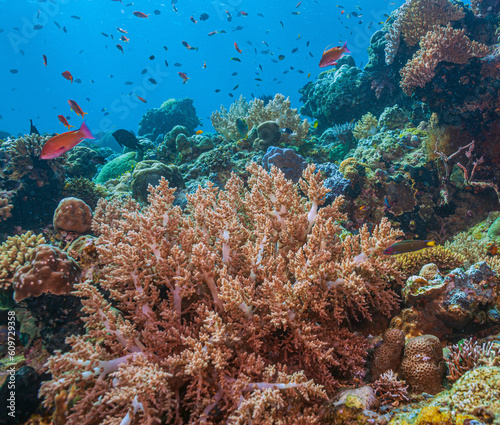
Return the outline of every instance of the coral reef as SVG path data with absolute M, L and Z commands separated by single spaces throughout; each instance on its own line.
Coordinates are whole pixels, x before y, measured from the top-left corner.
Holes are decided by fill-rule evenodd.
M 108 162 L 104 166 L 97 175 L 94 180 L 97 184 L 104 184 L 109 180 L 117 178 L 128 171 L 132 171 L 137 164 L 137 156 L 136 152 L 132 151 L 124 154 Z
M 373 135 L 377 132 L 378 121 L 374 115 L 370 113 L 367 113 L 361 117 L 361 118 L 356 124 L 352 132 L 354 137 L 358 140 L 360 140 Z
M 309 128 L 309 124 L 307 120 L 302 120 L 296 109 L 292 109 L 289 99 L 280 94 L 276 94 L 274 98 L 266 104 L 262 99 L 255 99 L 247 103 L 244 97 L 241 96 L 228 110 L 222 106 L 220 111 L 214 112 L 211 116 L 211 121 L 214 128 L 219 132 L 228 140 L 237 140 L 247 135 L 239 133 L 237 126 L 237 120 L 240 119 L 245 121 L 247 125 L 247 132 L 263 123 L 267 121 L 273 121 L 277 123 L 279 128 L 287 128 L 293 131 L 289 138 L 293 143 L 298 144 L 307 136 Z
M 439 27 L 426 33 L 424 37 L 420 40 L 420 49 L 400 72 L 402 77 L 401 84 L 402 89 L 406 94 L 411 95 L 415 87 L 424 87 L 426 83 L 432 80 L 436 74 L 435 69 L 440 62 L 450 62 L 456 64 L 464 64 L 472 58 L 481 58 L 487 56 L 491 53 L 491 48 L 485 45 L 469 39 L 465 34 L 465 29 L 455 29 L 449 25 L 445 27 Z
M 151 140 L 155 141 L 160 134 L 165 134 L 172 130 L 175 126 L 180 125 L 188 129 L 190 134 L 194 133 L 194 129 L 199 125 L 199 120 L 196 114 L 196 110 L 193 104 L 193 100 L 189 98 L 185 98 L 179 100 L 171 99 L 163 103 L 160 108 L 153 108 L 147 111 L 143 116 L 139 124 L 138 135 Z
M 132 173 L 131 188 L 133 197 L 141 202 L 147 202 L 148 186 L 151 185 L 156 186 L 161 178 L 165 178 L 171 187 L 177 188 L 181 189 L 185 187 L 183 178 L 178 168 L 174 165 L 168 166 L 158 161 L 146 160 L 138 163 Z
M 93 181 L 83 177 L 75 177 L 73 178 L 66 179 L 62 194 L 65 197 L 74 197 L 80 199 L 88 205 L 91 209 L 95 209 L 96 206 L 99 199 L 108 196 L 109 193 L 104 186 L 97 184 Z
M 397 298 L 392 288 L 402 280 L 393 260 L 381 252 L 398 235 L 385 220 L 370 233 L 365 226 L 358 234 L 339 238 L 340 196 L 332 205 L 318 209 L 327 191 L 321 184 L 321 178 L 312 165 L 305 170 L 300 186 L 305 199 L 276 167 L 269 173 L 252 163 L 247 187 L 234 175 L 221 192 L 211 184 L 189 196 L 188 215 L 173 205 L 173 191 L 163 178 L 157 188 L 150 188 L 149 206 L 140 211 L 133 203 L 126 207 L 100 200 L 94 223 L 100 262 L 104 267 L 100 283 L 121 313 L 114 314 L 109 303 L 97 288 L 86 283 L 77 287 L 88 315 L 86 335 L 69 339 L 73 349 L 48 360 L 53 379 L 42 386 L 41 392 L 50 406 L 58 393 L 75 385 L 77 389 L 68 414 L 68 423 L 147 421 L 164 415 L 170 421 L 180 421 L 180 411 L 186 412 L 192 420 L 259 422 L 285 417 L 304 418 L 305 422 L 317 420 L 318 404 L 341 385 L 363 375 L 366 341 L 343 325 L 348 320 L 368 320 L 377 312 L 387 315 L 397 306 Z

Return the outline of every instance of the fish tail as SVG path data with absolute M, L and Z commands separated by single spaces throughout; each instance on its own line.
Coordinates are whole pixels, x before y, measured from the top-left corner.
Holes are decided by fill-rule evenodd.
M 435 241 L 425 241 L 427 242 L 427 246 L 434 247 L 435 247 Z
M 347 41 L 346 41 L 343 46 L 342 49 L 343 51 L 347 53 L 352 53 L 350 52 L 352 51 L 348 50 L 347 45 Z
M 79 130 L 80 131 L 81 131 L 85 139 L 95 139 L 95 137 L 94 137 L 84 121 L 83 121 Z

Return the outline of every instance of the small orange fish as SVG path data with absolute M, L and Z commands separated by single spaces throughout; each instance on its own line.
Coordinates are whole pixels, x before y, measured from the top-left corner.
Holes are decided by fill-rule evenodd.
M 78 115 L 82 117 L 83 120 L 85 114 L 89 114 L 83 111 L 76 101 L 70 99 L 69 101 L 68 99 L 68 103 L 73 111 Z
M 206 62 L 205 60 L 203 65 L 202 68 L 206 68 Z
M 330 66 L 337 65 L 337 60 L 345 53 L 351 53 L 347 47 L 347 43 L 346 41 L 342 47 L 336 47 L 329 49 L 325 49 L 319 64 L 319 67 L 325 67 Z
M 235 48 L 238 52 L 239 53 L 240 53 L 241 55 L 242 51 L 238 46 L 236 42 L 234 42 L 234 46 Z
M 72 74 L 68 71 L 66 71 L 61 74 L 61 75 L 68 80 L 72 82 L 71 83 L 73 82 L 73 78 Z
M 149 14 L 146 14 L 142 12 L 138 11 L 135 11 L 134 10 L 133 15 L 140 18 L 148 18 Z
M 63 115 L 58 115 L 58 118 L 61 123 L 69 130 L 71 129 L 69 128 L 74 128 L 74 126 L 70 125 L 67 120 Z
M 144 98 L 137 95 L 136 96 L 141 102 L 146 103 L 148 102 L 144 99 Z
M 128 38 L 125 36 L 121 36 L 120 39 L 121 41 L 129 43 L 127 42 L 129 42 L 129 38 Z
M 189 79 L 186 74 L 182 72 L 178 72 L 178 74 L 183 80 L 183 84 L 185 84 L 188 80 Z
M 44 65 L 47 66 L 47 57 L 44 53 L 43 55 Z
M 120 32 L 125 34 L 128 33 L 127 31 L 121 28 L 117 27 L 115 28 Z
M 248 13 L 244 11 L 240 11 L 240 15 L 244 16 L 248 16 Z
M 82 122 L 80 129 L 66 132 L 50 138 L 44 145 L 41 150 L 40 159 L 53 159 L 62 155 L 71 149 L 85 139 L 95 139 L 85 122 Z
M 199 135 L 203 134 L 203 130 L 198 130 L 194 133 L 197 135 Z
M 196 24 L 197 22 L 193 16 L 191 16 L 190 19 L 192 22 Z
M 212 31 L 208 33 L 208 36 L 212 36 L 218 33 L 218 31 Z

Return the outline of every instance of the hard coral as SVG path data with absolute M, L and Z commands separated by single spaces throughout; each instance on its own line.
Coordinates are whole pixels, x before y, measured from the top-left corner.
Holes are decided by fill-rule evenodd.
M 39 245 L 34 249 L 30 262 L 18 268 L 13 278 L 12 283 L 14 290 L 14 300 L 17 302 L 29 297 L 36 297 L 44 293 L 48 293 L 57 295 L 68 294 L 73 290 L 73 286 L 80 281 L 80 268 L 74 261 L 58 248 L 48 245 Z
M 466 257 L 459 252 L 455 252 L 455 250 L 450 247 L 437 246 L 432 248 L 422 250 L 414 252 L 401 254 L 397 256 L 397 261 L 405 278 L 418 274 L 422 267 L 431 263 L 435 264 L 439 270 L 445 273 L 455 268 L 463 266 L 466 262 Z
M 390 370 L 382 374 L 372 385 L 375 389 L 376 394 L 382 405 L 390 405 L 394 407 L 399 406 L 403 402 L 409 401 L 408 392 L 408 387 L 404 381 L 398 380 L 397 374 Z
M 367 113 L 357 122 L 352 132 L 354 137 L 358 140 L 360 140 L 376 134 L 377 130 L 378 122 L 377 118 L 371 113 Z
M 42 234 L 36 235 L 29 231 L 21 235 L 8 237 L 6 241 L 0 245 L 0 289 L 4 289 L 10 286 L 11 279 L 17 268 L 25 264 L 31 257 L 33 252 L 37 246 L 45 243 L 46 242 Z
M 141 210 L 131 201 L 125 206 L 100 200 L 93 227 L 103 271 L 100 284 L 121 314 L 114 314 L 109 303 L 94 285 L 84 284 L 77 286 L 88 316 L 86 336 L 70 339 L 73 349 L 68 353 L 52 357 L 48 362 L 54 378 L 41 388 L 46 405 L 52 405 L 56 393 L 73 386 L 77 388 L 67 419 L 69 424 L 119 423 L 149 423 L 162 416 L 169 423 L 196 422 L 265 424 L 301 417 L 305 423 L 318 422 L 319 404 L 342 384 L 362 376 L 367 344 L 365 339 L 349 330 L 347 323 L 357 319 L 369 320 L 376 311 L 389 315 L 398 302 L 392 286 L 402 281 L 393 259 L 382 254 L 383 249 L 394 241 L 397 234 L 386 219 L 370 233 L 366 227 L 342 239 L 338 222 L 345 216 L 338 211 L 343 199 L 339 196 L 332 205 L 319 209 L 327 191 L 313 165 L 307 168 L 300 183 L 302 193 L 275 168 L 269 173 L 255 164 L 250 164 L 248 185 L 233 174 L 222 191 L 210 184 L 189 197 L 189 206 L 185 212 L 173 206 L 174 192 L 163 178 L 157 187 L 150 189 L 149 205 Z M 151 382 L 132 385 L 143 370 Z
M 407 95 L 411 95 L 416 87 L 424 87 L 426 83 L 432 80 L 435 75 L 435 69 L 438 64 L 443 61 L 450 62 L 456 64 L 464 64 L 474 57 L 482 58 L 490 54 L 492 49 L 485 45 L 471 40 L 465 34 L 465 29 L 455 29 L 449 25 L 445 27 L 437 27 L 433 30 L 428 32 L 420 41 L 420 48 L 410 61 L 400 71 L 402 78 L 400 85 L 403 90 Z
M 219 132 L 228 140 L 237 140 L 244 136 L 239 133 L 237 128 L 236 121 L 239 118 L 245 120 L 248 125 L 248 131 L 267 121 L 274 121 L 278 124 L 279 128 L 290 128 L 293 132 L 290 137 L 295 143 L 299 143 L 308 136 L 309 124 L 307 120 L 302 120 L 296 109 L 292 109 L 290 100 L 281 94 L 276 94 L 274 99 L 265 104 L 263 99 L 255 99 L 248 103 L 242 95 L 228 110 L 222 106 L 220 112 L 217 111 L 211 114 L 211 121 L 214 128 Z
M 390 370 L 395 371 L 398 369 L 402 358 L 403 349 L 405 345 L 405 335 L 400 329 L 390 329 L 385 332 L 382 343 L 375 349 L 374 354 L 371 372 L 373 380 L 377 380 L 381 375 Z
M 83 201 L 77 198 L 69 197 L 61 200 L 54 214 L 53 221 L 54 229 L 58 232 L 69 232 L 81 234 L 89 233 L 91 229 L 92 213 L 88 205 Z
M 13 205 L 9 202 L 9 199 L 5 198 L 1 197 L 3 198 L 0 198 L 0 221 L 6 220 L 12 216 L 11 211 L 13 209 Z
M 407 343 L 404 350 L 404 357 L 401 366 L 401 375 L 405 381 L 409 384 L 411 391 L 419 393 L 424 392 L 431 394 L 437 394 L 442 388 L 442 380 L 444 376 L 445 366 L 443 358 L 443 350 L 440 342 L 438 338 L 432 335 L 423 335 L 410 339 Z

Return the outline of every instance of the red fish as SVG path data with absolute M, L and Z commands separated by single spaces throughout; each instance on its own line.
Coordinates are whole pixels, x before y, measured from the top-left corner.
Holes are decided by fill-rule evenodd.
M 144 103 L 148 103 L 147 102 L 144 98 L 137 95 L 136 95 L 139 100 Z
M 72 74 L 68 71 L 66 71 L 61 74 L 61 75 L 68 80 L 72 82 L 71 83 L 73 82 L 73 78 Z
M 248 13 L 244 11 L 240 11 L 239 14 L 243 16 L 248 16 Z
M 47 66 L 47 57 L 44 53 L 43 55 L 44 65 Z
M 183 80 L 183 84 L 185 84 L 189 78 L 188 78 L 186 74 L 182 72 L 178 72 L 178 74 Z
M 134 10 L 133 15 L 140 18 L 148 18 L 149 14 L 146 14 L 142 12 L 138 11 L 135 11 Z
M 117 30 L 122 33 L 126 33 L 124 34 L 128 33 L 127 31 L 121 28 L 117 27 L 116 28 Z
M 69 101 L 68 99 L 68 103 L 73 111 L 78 115 L 84 118 L 84 115 L 89 113 L 83 112 L 83 111 L 76 101 L 70 99 Z
M 240 53 L 241 55 L 242 51 L 238 46 L 236 42 L 234 42 L 234 46 L 235 48 L 238 52 L 239 53 Z
M 218 33 L 218 31 L 212 31 L 208 33 L 208 36 L 212 36 Z
M 71 149 L 85 139 L 96 139 L 83 121 L 80 129 L 66 132 L 50 138 L 44 145 L 41 152 L 40 159 L 53 159 L 62 155 Z
M 337 60 L 345 53 L 351 53 L 347 47 L 347 43 L 346 41 L 342 47 L 336 47 L 329 49 L 325 49 L 319 64 L 319 67 L 325 67 L 330 66 L 337 65 Z
M 120 40 L 124 42 L 129 42 L 129 38 L 125 37 L 127 36 L 122 36 L 121 35 Z
M 70 125 L 67 120 L 63 115 L 58 115 L 58 118 L 61 123 L 69 130 L 73 127 L 74 129 L 74 126 Z

